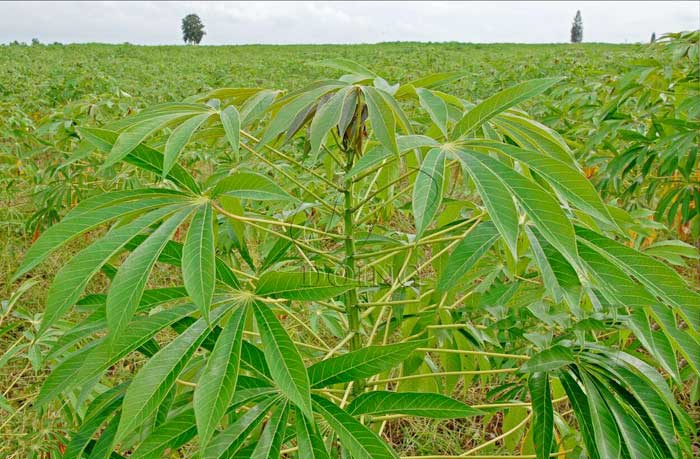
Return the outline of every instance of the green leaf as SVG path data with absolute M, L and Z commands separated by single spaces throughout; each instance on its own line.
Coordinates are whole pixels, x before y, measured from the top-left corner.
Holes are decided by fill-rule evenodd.
M 343 104 L 349 93 L 354 89 L 351 87 L 336 92 L 330 99 L 318 108 L 310 126 L 310 134 L 311 154 L 314 158 L 317 156 L 321 146 L 325 140 L 330 130 L 336 126 L 339 122 L 341 117 Z
M 346 382 L 369 377 L 394 367 L 408 358 L 409 354 L 426 343 L 425 339 L 380 346 L 368 346 L 346 354 L 321 361 L 309 367 L 308 372 L 312 387 L 325 387 L 337 383 Z
M 267 111 L 274 101 L 279 93 L 279 91 L 273 90 L 262 90 L 245 102 L 240 111 L 241 127 L 245 127 L 263 115 Z
M 178 448 L 195 436 L 197 432 L 194 413 L 192 409 L 188 409 L 176 415 L 175 415 L 159 426 L 142 442 L 129 458 L 132 459 L 154 459 L 163 457 L 165 450 L 169 448 L 174 449 Z
M 561 80 L 561 78 L 545 78 L 530 80 L 513 86 L 495 94 L 477 105 L 467 112 L 461 120 L 453 127 L 452 138 L 455 139 L 465 137 L 473 132 L 487 121 L 503 111 L 543 92 L 550 87 Z
M 308 418 L 312 418 L 309 377 L 300 353 L 283 327 L 267 305 L 256 301 L 253 306 L 265 353 L 265 359 L 269 367 L 272 378 L 285 396 L 297 406 Z
M 586 447 L 587 453 L 592 459 L 599 459 L 600 457 L 598 453 L 597 444 L 592 426 L 590 422 L 589 407 L 588 399 L 580 386 L 569 373 L 569 371 L 559 371 L 559 379 L 565 391 L 576 417 L 583 440 Z
M 228 459 L 240 449 L 248 435 L 264 420 L 267 413 L 273 405 L 280 400 L 276 397 L 271 397 L 250 408 L 234 422 L 221 432 L 215 436 L 209 444 L 204 450 L 202 454 L 202 459 Z
M 223 328 L 209 357 L 194 392 L 194 410 L 196 417 L 200 448 L 206 447 L 218 424 L 225 414 L 233 398 L 239 371 L 243 333 L 247 308 L 244 304 L 236 310 Z
M 561 345 L 555 345 L 532 356 L 526 363 L 521 366 L 521 371 L 529 373 L 546 372 L 560 368 L 564 366 L 576 363 L 572 351 L 568 348 Z
M 364 393 L 354 399 L 347 408 L 347 412 L 354 416 L 367 415 L 400 414 L 440 419 L 461 418 L 485 414 L 481 411 L 470 407 L 462 402 L 440 394 L 412 392 L 373 391 Z
M 377 89 L 370 87 L 363 86 L 362 90 L 365 96 L 365 100 L 368 108 L 369 118 L 375 136 L 384 147 L 397 156 L 399 152 L 396 136 L 396 121 L 392 109 Z
M 431 119 L 447 139 L 448 134 L 447 129 L 448 115 L 448 111 L 446 103 L 440 97 L 436 96 L 433 92 L 428 89 L 422 88 L 416 88 L 416 93 L 418 96 L 421 107 L 428 112 Z
M 349 414 L 324 398 L 314 395 L 313 398 L 315 408 L 323 417 L 330 427 L 338 436 L 343 447 L 347 449 L 351 457 L 355 459 L 398 459 L 398 455 L 379 437 Z
M 430 224 L 439 210 L 442 200 L 444 175 L 445 171 L 445 153 L 440 149 L 436 148 L 430 150 L 426 155 L 421 165 L 415 180 L 413 190 L 412 207 L 415 220 L 416 232 L 416 240 L 420 237 Z
M 651 292 L 681 310 L 688 318 L 688 325 L 698 330 L 700 322 L 700 295 L 690 290 L 681 276 L 674 270 L 660 261 L 583 227 L 576 227 L 576 233 L 578 237 L 629 275 L 633 276 Z
M 43 406 L 62 392 L 84 385 L 98 376 L 102 372 L 151 339 L 157 332 L 190 314 L 196 309 L 193 305 L 186 304 L 161 311 L 147 317 L 137 318 L 113 341 L 94 341 L 74 352 L 57 366 L 45 380 L 35 404 L 36 407 Z
M 157 116 L 131 126 L 120 133 L 106 159 L 103 167 L 108 167 L 118 162 L 131 152 L 149 136 L 159 130 L 162 129 L 170 123 L 179 119 L 190 117 L 197 112 L 180 112 Z
M 266 201 L 291 201 L 296 199 L 293 197 L 269 178 L 263 175 L 253 172 L 237 171 L 217 183 L 212 193 L 212 198 L 224 194 L 239 198 Z
M 140 144 L 123 159 L 128 163 L 145 170 L 161 175 L 163 170 L 164 158 L 162 153 L 146 145 Z M 118 133 L 103 129 L 80 127 L 78 130 L 83 137 L 100 150 L 104 152 L 110 152 L 119 135 Z M 198 194 L 200 191 L 199 187 L 191 174 L 178 164 L 174 164 L 168 174 L 167 178 L 176 184 Z
M 154 355 L 135 375 L 125 395 L 122 411 L 122 417 L 116 437 L 118 442 L 124 439 L 126 435 L 143 425 L 147 418 L 156 411 L 174 384 L 176 379 L 209 333 L 210 329 L 204 318 L 198 320 L 185 331 Z M 212 311 L 211 321 L 214 325 L 228 309 L 227 305 Z
M 549 157 L 534 151 L 530 151 L 517 147 L 497 142 L 478 142 L 490 149 L 497 150 L 526 165 L 546 179 L 558 192 L 584 211 L 614 226 L 616 224 L 592 183 L 575 167 L 555 158 Z
M 503 185 L 507 187 L 520 203 L 527 214 L 544 237 L 572 263 L 574 267 L 578 266 L 578 258 L 575 233 L 573 226 L 569 218 L 563 210 L 560 204 L 551 194 L 535 183 L 499 161 L 487 155 L 464 151 L 459 153 L 461 159 L 465 160 L 469 157 L 487 168 L 500 179 Z
M 517 258 L 517 246 L 519 222 L 518 213 L 510 191 L 493 172 L 471 156 L 457 151 L 457 157 L 474 182 L 484 204 L 492 221 L 504 239 L 513 256 Z
M 182 253 L 182 271 L 185 287 L 192 300 L 198 307 L 206 319 L 208 316 L 215 288 L 216 272 L 213 211 L 211 204 L 207 202 L 196 210 L 188 230 Z
M 674 378 L 677 383 L 681 384 L 681 377 L 679 371 L 677 359 L 668 337 L 661 331 L 653 331 L 651 324 L 646 311 L 642 308 L 635 308 L 631 313 L 627 321 L 629 327 L 645 348 L 650 352 L 666 371 L 670 375 Z
M 463 238 L 448 258 L 447 265 L 439 279 L 437 288 L 439 292 L 444 292 L 455 286 L 465 273 L 466 274 L 489 249 L 499 237 L 499 232 L 492 222 L 479 223 L 464 239 Z
M 190 140 L 195 131 L 201 127 L 211 115 L 211 113 L 205 113 L 190 118 L 177 127 L 168 138 L 165 146 L 163 170 L 162 176 L 166 177 L 179 155 Z
M 620 457 L 621 447 L 618 429 L 611 412 L 593 381 L 586 373 L 582 373 L 581 376 L 585 386 L 589 402 L 589 421 L 592 425 L 593 430 L 601 459 L 616 459 Z
M 359 285 L 356 281 L 339 276 L 313 271 L 315 272 L 267 272 L 260 277 L 257 284 L 256 293 L 261 296 L 303 301 L 320 301 L 335 297 Z
M 113 453 L 113 448 L 116 432 L 121 418 L 121 414 L 119 411 L 110 421 L 101 434 L 99 438 L 95 443 L 89 456 L 88 459 L 118 459 Z
M 317 102 L 317 99 L 327 93 L 344 86 L 335 82 L 317 87 L 301 94 L 286 102 L 269 123 L 267 129 L 260 140 L 259 145 L 265 145 L 274 139 L 280 134 L 290 128 L 299 115 L 303 113 L 313 104 Z M 284 102 L 280 101 L 276 105 Z
M 532 428 L 533 436 L 533 441 L 535 448 L 537 459 L 546 459 L 550 457 L 554 433 L 553 408 L 548 372 L 537 372 L 530 375 L 528 379 L 528 386 L 532 402 L 533 416 Z
M 270 419 L 266 424 L 262 432 L 255 448 L 251 455 L 251 459 L 277 459 L 281 457 L 280 452 L 284 438 L 289 410 L 287 403 L 283 403 L 274 411 Z
M 122 402 L 123 394 L 123 387 L 117 387 L 109 390 L 98 396 L 90 406 L 94 405 L 98 407 L 91 416 L 85 416 L 79 430 L 73 435 L 65 450 L 63 457 L 65 459 L 80 459 L 88 446 L 91 439 L 105 421 L 118 409 Z
M 325 446 L 322 438 L 315 429 L 315 427 L 298 409 L 295 418 L 295 427 L 299 459 L 331 459 Z
M 312 63 L 315 65 L 332 68 L 353 74 L 366 77 L 368 79 L 376 78 L 378 75 L 365 67 L 351 60 L 342 58 L 333 58 Z
M 630 459 L 645 459 L 650 457 L 650 453 L 654 458 L 661 458 L 665 457 L 653 440 L 644 430 L 639 422 L 638 418 L 629 412 L 617 401 L 612 393 L 603 385 L 599 385 L 598 388 L 606 401 L 617 424 L 622 442 L 622 444 L 629 455 Z
M 141 301 L 143 292 L 151 271 L 161 252 L 176 230 L 190 213 L 191 209 L 187 207 L 166 220 L 141 244 L 129 255 L 119 269 L 111 284 L 106 301 L 106 316 L 108 327 L 112 336 L 118 335 L 132 318 Z
M 150 212 L 123 226 L 115 228 L 102 238 L 80 252 L 61 268 L 56 275 L 48 293 L 47 303 L 38 334 L 43 333 L 71 307 L 75 304 L 90 280 L 110 258 L 120 251 L 128 241 L 147 228 L 180 209 L 182 205 L 163 207 Z
M 184 194 L 176 191 L 161 189 L 138 189 L 104 193 L 82 201 L 59 222 L 49 227 L 26 252 L 22 263 L 14 275 L 13 280 L 17 279 L 38 265 L 51 253 L 64 244 L 92 229 L 111 220 L 133 214 L 140 213 L 170 204 L 183 203 Z
M 230 105 L 220 112 L 220 118 L 226 134 L 226 137 L 233 150 L 234 157 L 238 158 L 240 146 L 240 140 L 241 118 L 239 112 L 233 105 Z
M 574 156 L 566 142 L 557 132 L 538 122 L 532 119 L 509 112 L 504 112 L 497 116 L 492 122 L 498 130 L 512 139 L 517 144 L 524 149 L 539 151 L 547 155 L 558 159 L 573 166 L 576 164 Z

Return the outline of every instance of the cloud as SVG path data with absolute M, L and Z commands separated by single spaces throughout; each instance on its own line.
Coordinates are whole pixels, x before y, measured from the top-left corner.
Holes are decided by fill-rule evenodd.
M 619 42 L 647 41 L 652 32 L 661 33 L 700 28 L 700 13 L 696 2 L 409 2 L 162 2 L 155 1 L 128 2 L 0 2 L 0 42 L 6 43 L 15 40 L 28 42 L 35 37 L 44 42 L 94 42 L 150 44 L 181 44 L 180 21 L 188 13 L 198 13 L 206 26 L 205 44 L 370 43 L 384 41 L 434 41 L 547 43 L 568 41 L 571 22 L 577 9 L 582 11 L 584 26 L 584 41 Z

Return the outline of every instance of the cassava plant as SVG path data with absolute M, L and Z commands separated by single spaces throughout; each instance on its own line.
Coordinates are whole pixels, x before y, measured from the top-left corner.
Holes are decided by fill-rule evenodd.
M 60 330 L 45 354 L 53 368 L 35 403 L 40 408 L 59 404 L 73 428 L 63 458 L 152 458 L 179 449 L 182 456 L 207 458 L 398 458 L 398 453 L 386 439 L 387 426 L 409 416 L 442 419 L 474 417 L 483 428 L 501 419 L 504 433 L 478 444 L 465 439 L 462 451 L 435 451 L 429 443 L 402 455 L 506 453 L 514 457 L 667 458 L 691 454 L 692 421 L 675 400 L 673 388 L 698 381 L 700 298 L 668 265 L 625 245 L 625 212 L 607 205 L 580 171 L 564 140 L 515 106 L 560 82 L 555 78 L 525 81 L 475 104 L 440 90 L 465 75 L 449 72 L 394 86 L 363 66 L 339 58 L 322 64 L 346 74 L 287 94 L 270 90 L 226 88 L 151 108 L 101 128 L 80 126 L 81 145 L 104 157 L 103 167 L 148 171 L 152 184 L 135 189 L 102 193 L 80 202 L 61 222 L 49 228 L 29 250 L 15 277 L 25 275 L 65 242 L 109 224 L 109 229 L 67 262 L 55 276 L 36 338 Z M 193 144 L 216 153 L 189 169 L 180 164 Z M 85 294 L 92 278 L 101 272 L 110 280 L 107 292 Z M 173 285 L 149 285 L 152 270 L 169 267 Z M 489 388 L 475 392 L 483 399 L 465 398 L 469 386 Z M 134 373 L 109 370 L 125 361 Z

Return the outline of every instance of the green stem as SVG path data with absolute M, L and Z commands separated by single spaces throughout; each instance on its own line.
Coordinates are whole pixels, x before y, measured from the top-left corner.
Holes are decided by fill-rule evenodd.
M 345 239 L 344 243 L 345 249 L 344 269 L 346 277 L 354 279 L 356 274 L 355 246 L 354 241 L 354 218 L 353 183 L 349 173 L 354 164 L 355 155 L 361 152 L 362 147 L 361 132 L 359 129 L 354 148 L 348 148 L 346 152 L 345 173 L 343 189 L 344 201 L 344 231 Z M 347 315 L 349 332 L 352 336 L 349 343 L 351 352 L 362 348 L 362 340 L 360 332 L 360 309 L 358 305 L 357 289 L 353 288 L 346 293 L 344 299 L 345 310 Z M 355 380 L 353 386 L 353 393 L 357 395 L 364 389 L 364 380 Z M 357 121 L 361 121 L 359 115 Z

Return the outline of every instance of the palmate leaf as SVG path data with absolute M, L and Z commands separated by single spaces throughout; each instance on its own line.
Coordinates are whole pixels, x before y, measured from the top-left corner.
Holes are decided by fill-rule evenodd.
M 397 156 L 399 152 L 396 136 L 396 122 L 394 112 L 378 89 L 371 87 L 363 86 L 362 89 L 368 109 L 369 118 L 373 131 L 374 135 L 385 148 Z
M 532 424 L 533 440 L 537 458 L 540 459 L 546 459 L 550 457 L 554 433 L 553 409 L 549 377 L 548 372 L 537 372 L 530 375 L 528 379 L 528 386 L 532 402 L 533 418 Z
M 142 425 L 156 410 L 174 384 L 176 379 L 187 364 L 210 331 L 207 321 L 202 318 L 198 320 L 185 331 L 163 348 L 146 363 L 138 372 L 133 379 L 125 396 L 122 411 L 122 417 L 116 437 L 118 442 L 122 440 L 130 433 Z M 215 324 L 229 308 L 223 306 L 211 312 L 211 323 Z
M 521 366 L 521 371 L 529 373 L 548 372 L 562 367 L 568 365 L 576 363 L 572 351 L 568 348 L 561 345 L 555 345 L 532 356 L 526 363 Z
M 68 459 L 80 459 L 88 446 L 91 439 L 101 426 L 120 406 L 123 398 L 124 386 L 118 386 L 101 394 L 95 399 L 91 405 L 95 405 L 99 407 L 91 416 L 86 415 L 78 431 L 73 435 L 64 452 L 63 458 Z
M 400 414 L 440 419 L 462 418 L 471 416 L 484 415 L 482 411 L 473 408 L 457 400 L 440 394 L 413 392 L 372 391 L 364 393 L 354 399 L 347 408 L 347 412 L 354 416 L 367 415 Z
M 343 277 L 320 272 L 267 272 L 260 277 L 257 284 L 256 295 L 303 301 L 318 301 L 333 298 L 359 285 L 356 281 Z
M 330 459 L 330 456 L 325 446 L 323 439 L 318 433 L 315 426 L 298 410 L 295 416 L 295 428 L 299 459 Z
M 121 417 L 121 413 L 117 412 L 112 418 L 102 432 L 98 440 L 94 444 L 89 456 L 88 459 L 121 459 L 117 454 L 113 452 L 113 446 L 116 433 Z
M 272 378 L 282 393 L 302 411 L 310 420 L 312 416 L 309 378 L 301 356 L 293 342 L 283 327 L 267 305 L 256 301 L 253 306 L 265 353 L 265 359 L 268 365 Z
M 698 330 L 700 322 L 700 295 L 690 290 L 685 282 L 678 273 L 660 261 L 583 227 L 576 227 L 576 233 L 579 238 L 629 275 L 633 276 L 651 292 L 670 304 L 675 306 L 685 314 L 688 320 L 688 325 Z
M 622 444 L 631 459 L 642 459 L 649 458 L 650 454 L 655 458 L 664 458 L 665 456 L 642 426 L 639 419 L 628 411 L 618 402 L 613 394 L 602 384 L 597 386 L 606 401 L 617 424 L 622 442 Z
M 517 245 L 519 222 L 518 212 L 512 197 L 512 193 L 494 173 L 481 163 L 468 155 L 456 153 L 460 162 L 474 182 L 482 200 L 494 224 L 501 234 L 514 257 L 517 257 Z
M 354 459 L 397 459 L 398 455 L 380 438 L 372 431 L 358 421 L 352 416 L 329 401 L 319 396 L 313 395 L 314 406 L 338 437 L 342 445 Z
M 416 88 L 416 93 L 418 96 L 421 107 L 428 112 L 431 119 L 447 139 L 448 134 L 447 130 L 448 114 L 447 104 L 441 98 L 437 96 L 431 91 L 425 88 Z
M 392 368 L 407 359 L 410 353 L 427 342 L 423 339 L 381 346 L 369 346 L 340 356 L 327 359 L 310 366 L 308 372 L 312 387 L 323 387 L 338 383 L 351 381 L 368 377 Z
M 493 119 L 493 123 L 497 130 L 511 138 L 516 144 L 525 149 L 539 151 L 552 157 L 571 165 L 576 164 L 574 156 L 566 142 L 557 132 L 532 119 L 513 113 L 507 111 L 500 114 Z
M 468 142 L 470 146 L 480 145 L 487 149 L 501 152 L 529 167 L 543 177 L 561 194 L 581 209 L 614 226 L 616 224 L 592 183 L 576 168 L 558 159 L 546 156 L 534 151 L 530 151 L 514 146 L 492 141 Z
M 64 244 L 84 233 L 114 219 L 132 214 L 145 212 L 152 209 L 182 202 L 187 196 L 178 191 L 163 189 L 139 189 L 104 193 L 82 201 L 59 222 L 48 228 L 27 251 L 21 265 L 14 274 L 13 281 L 39 264 L 50 254 Z
M 43 333 L 58 319 L 73 306 L 86 287 L 89 281 L 110 258 L 120 251 L 129 240 L 156 223 L 181 209 L 181 205 L 170 205 L 152 211 L 123 226 L 115 228 L 102 238 L 80 252 L 59 270 L 49 290 L 47 303 L 38 334 Z
M 544 78 L 527 81 L 513 86 L 491 96 L 471 109 L 467 113 L 454 127 L 452 133 L 452 138 L 456 139 L 467 136 L 473 132 L 487 121 L 503 111 L 543 92 L 553 85 L 562 80 L 561 78 Z
M 262 432 L 255 448 L 250 457 L 252 459 L 276 459 L 280 457 L 280 451 L 284 438 L 289 410 L 288 403 L 283 403 L 276 408 Z
M 674 347 L 686 360 L 690 367 L 694 369 L 696 374 L 700 375 L 700 338 L 692 335 L 686 330 L 680 328 L 673 312 L 667 307 L 663 305 L 655 304 L 646 310 L 659 325 L 664 334 L 670 339 Z
M 223 194 L 242 199 L 248 199 L 264 201 L 293 201 L 296 199 L 288 193 L 268 177 L 257 173 L 244 171 L 238 171 L 218 182 L 211 194 L 212 198 Z
M 290 95 L 290 100 L 281 100 L 274 104 L 282 106 L 270 122 L 267 129 L 260 140 L 259 145 L 265 145 L 290 128 L 297 117 L 312 105 L 323 95 L 340 88 L 347 86 L 347 84 L 338 82 L 326 82 L 297 96 Z
M 192 208 L 185 208 L 163 222 L 160 227 L 156 230 L 140 245 L 131 253 L 120 267 L 112 282 L 106 301 L 106 316 L 108 327 L 112 336 L 118 335 L 132 318 L 140 303 L 145 286 L 151 271 L 161 252 L 176 230 L 190 213 Z
M 584 372 L 581 377 L 585 387 L 589 405 L 589 421 L 595 436 L 596 442 L 601 459 L 611 459 L 620 457 L 621 447 L 619 432 L 616 424 L 611 412 L 601 394 L 591 378 Z
M 557 200 L 549 193 L 540 186 L 499 161 L 487 155 L 465 151 L 461 151 L 457 153 L 461 161 L 472 163 L 476 161 L 489 170 L 500 179 L 502 183 L 516 198 L 539 231 L 574 267 L 578 267 L 578 258 L 576 240 L 573 225 Z
M 197 309 L 192 305 L 182 305 L 156 313 L 146 318 L 140 318 L 132 322 L 119 337 L 112 342 L 104 340 L 92 342 L 76 351 L 59 364 L 46 379 L 36 400 L 35 407 L 43 406 L 61 393 L 86 384 L 129 353 L 138 348 L 151 339 L 157 332 L 190 314 Z
M 315 65 L 331 68 L 357 75 L 363 76 L 369 79 L 378 78 L 377 74 L 358 63 L 348 59 L 340 58 L 333 58 L 312 63 Z
M 214 433 L 217 425 L 224 415 L 233 398 L 238 376 L 240 363 L 243 332 L 247 308 L 244 304 L 236 310 L 223 328 L 209 357 L 194 392 L 194 410 L 196 417 L 200 445 L 204 448 Z
M 181 266 L 183 247 L 182 243 L 175 241 L 169 241 L 159 256 L 158 262 L 168 264 L 174 266 Z M 235 290 L 240 289 L 240 283 L 231 269 L 222 258 L 216 257 L 216 276 L 219 281 Z M 132 250 L 138 246 L 142 241 L 141 236 L 137 236 L 124 247 L 128 250 Z
M 589 408 L 589 400 L 581 387 L 570 371 L 558 371 L 559 379 L 565 391 L 573 410 L 579 425 L 580 430 L 586 449 L 587 454 L 593 459 L 600 459 L 601 457 L 598 452 L 597 444 L 595 438 L 595 434 L 590 421 Z
M 191 221 L 182 252 L 182 271 L 185 288 L 193 301 L 199 308 L 205 318 L 208 318 L 215 287 L 216 273 L 216 260 L 214 236 L 214 228 L 213 209 L 211 203 L 207 202 L 197 208 Z
M 188 119 L 175 129 L 169 137 L 166 143 L 164 153 L 164 160 L 162 176 L 165 178 L 176 161 L 179 155 L 193 136 L 194 132 L 198 129 L 208 120 L 212 113 L 199 114 Z
M 240 449 L 248 436 L 264 419 L 270 409 L 279 401 L 279 397 L 270 397 L 254 406 L 248 410 L 229 426 L 221 432 L 217 434 L 203 451 L 202 456 L 203 459 L 228 459 Z
M 234 156 L 236 159 L 238 157 L 240 146 L 241 117 L 237 109 L 232 104 L 221 111 L 220 118 L 226 134 L 226 137 L 233 150 Z
M 331 129 L 339 124 L 342 113 L 342 109 L 345 101 L 349 94 L 353 90 L 353 86 L 340 90 L 331 96 L 329 100 L 319 107 L 310 125 L 310 135 L 311 155 L 315 158 L 318 154 L 321 147 Z
M 162 175 L 164 160 L 163 154 L 157 150 L 141 143 L 131 151 L 127 156 L 123 158 L 125 162 L 158 175 Z M 77 129 L 83 137 L 101 151 L 108 153 L 110 152 L 119 135 L 119 133 L 103 129 L 81 127 Z M 167 178 L 179 186 L 194 193 L 199 193 L 200 189 L 197 183 L 189 172 L 175 162 L 169 172 Z
M 674 422 L 673 412 L 682 420 L 687 417 L 678 407 L 672 395 L 663 397 L 662 392 L 671 392 L 666 388 L 666 384 L 655 369 L 650 370 L 655 373 L 654 377 L 660 380 L 658 384 L 654 384 L 652 380 L 647 379 L 648 372 L 642 377 L 635 373 L 637 369 L 643 369 L 645 365 L 642 361 L 635 361 L 635 371 L 611 359 L 604 359 L 589 354 L 588 359 L 601 365 L 610 381 L 617 384 L 617 391 L 622 397 L 626 397 L 628 402 L 638 414 L 649 420 L 647 427 L 654 430 L 659 439 L 659 445 L 665 450 L 667 457 L 680 457 L 676 435 L 676 431 L 674 427 L 678 427 L 678 423 Z M 687 424 L 692 425 L 692 421 L 683 421 Z M 625 353 L 615 353 L 617 357 Z
M 128 458 L 133 459 L 152 459 L 161 457 L 167 448 L 177 449 L 196 435 L 197 431 L 195 423 L 195 416 L 193 410 L 190 408 L 170 418 L 151 433 Z
M 450 255 L 447 262 L 447 265 L 439 279 L 437 285 L 438 291 L 443 292 L 448 290 L 457 284 L 463 275 L 467 273 L 490 248 L 499 237 L 499 233 L 493 222 L 485 222 L 480 224 L 461 241 Z
M 132 125 L 120 133 L 104 163 L 103 167 L 108 167 L 114 165 L 130 153 L 149 136 L 173 122 L 180 120 L 185 120 L 201 112 L 196 112 L 186 111 L 159 115 Z
M 420 238 L 432 221 L 437 213 L 442 201 L 444 173 L 445 171 L 445 153 L 440 149 L 436 148 L 430 150 L 426 155 L 421 165 L 415 180 L 413 190 L 412 207 L 415 220 L 416 232 L 416 238 Z

